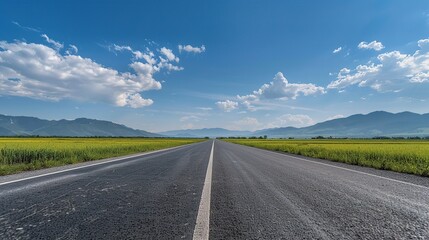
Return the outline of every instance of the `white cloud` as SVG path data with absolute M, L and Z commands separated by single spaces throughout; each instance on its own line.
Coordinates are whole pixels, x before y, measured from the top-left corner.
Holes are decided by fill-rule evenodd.
M 161 112 L 175 115 L 178 117 L 178 121 L 180 122 L 181 129 L 192 129 L 205 127 L 204 125 L 207 119 L 206 117 L 210 115 L 206 112 L 193 112 L 173 111 L 168 111 L 150 110 L 148 109 L 147 111 Z
M 250 117 L 246 117 L 237 121 L 235 122 L 240 125 L 251 126 L 260 125 L 259 121 L 255 118 Z
M 68 49 L 66 50 L 66 54 L 70 55 L 72 54 L 76 54 L 78 53 L 78 49 L 75 45 L 71 44 L 70 44 Z
M 272 122 L 267 125 L 268 128 L 289 127 L 289 126 L 296 127 L 304 127 L 309 126 L 314 124 L 315 122 L 312 118 L 307 115 L 297 114 L 296 115 L 292 114 L 285 114 L 279 117 L 278 117 Z
M 178 45 L 179 52 L 185 51 L 184 52 L 200 53 L 205 52 L 206 49 L 204 45 L 203 45 L 200 47 L 194 47 L 190 45 Z
M 373 41 L 369 43 L 364 41 L 363 41 L 359 43 L 358 48 L 361 49 L 372 49 L 376 51 L 379 51 L 385 48 L 382 43 L 377 41 Z
M 246 108 L 250 110 L 254 110 L 252 103 L 259 101 L 261 99 L 283 99 L 281 100 L 295 99 L 301 95 L 307 96 L 319 93 L 325 93 L 324 87 L 320 87 L 313 84 L 309 84 L 289 83 L 288 81 L 280 71 L 274 77 L 272 82 L 262 85 L 261 88 L 248 95 L 240 96 L 238 94 L 237 98 Z
M 58 51 L 64 47 L 65 46 L 61 43 L 54 40 L 50 38 L 45 34 L 42 34 L 41 37 L 43 37 L 46 41 L 47 42 L 53 45 L 56 50 Z
M 335 119 L 344 118 L 344 115 L 340 114 L 332 116 L 331 116 L 326 119 L 326 121 L 333 120 Z
M 197 109 L 205 111 L 210 111 L 214 109 L 210 107 L 209 107 L 197 107 Z
M 422 39 L 418 41 L 418 46 L 421 48 L 429 47 L 429 39 Z
M 233 126 L 231 126 L 231 129 L 236 130 L 256 130 L 260 128 L 262 124 L 255 118 L 251 117 L 246 117 L 239 120 L 233 122 Z
M 152 105 L 153 104 L 153 100 L 149 99 L 146 99 L 142 98 L 140 94 L 136 93 L 122 93 L 117 97 L 116 104 L 118 106 L 129 106 L 132 108 L 139 108 Z
M 429 39 L 423 39 L 418 41 L 418 45 L 420 49 L 411 54 L 405 54 L 398 51 L 393 51 L 377 55 L 377 63 L 371 62 L 365 65 L 359 65 L 354 69 L 352 70 L 344 68 L 339 72 L 336 80 L 331 82 L 328 86 L 328 88 L 344 88 L 353 85 L 357 85 L 360 87 L 370 87 L 380 92 L 389 91 L 393 91 L 399 89 L 403 86 L 410 83 L 420 83 L 429 82 Z
M 120 45 L 113 44 L 111 47 L 114 49 L 112 50 L 119 51 L 123 51 L 125 50 L 133 52 L 131 51 L 133 51 L 131 47 L 130 46 Z
M 140 52 L 142 51 L 135 50 L 129 46 L 125 45 L 118 45 L 115 44 L 108 46 L 108 50 L 115 52 L 129 51 L 134 55 L 133 60 L 137 60 L 141 59 L 145 60 L 147 64 L 151 66 L 155 73 L 165 68 L 168 72 L 175 71 L 180 71 L 184 69 L 183 67 L 177 66 L 170 63 L 172 61 L 179 62 L 179 58 L 177 58 L 171 50 L 164 47 L 159 51 L 162 55 L 166 57 L 158 56 L 159 62 L 156 58 L 154 53 L 149 49 L 147 47 L 145 52 Z
M 202 119 L 199 117 L 194 115 L 190 115 L 188 116 L 184 116 L 179 119 L 179 121 L 183 122 L 188 121 L 198 122 Z
M 63 99 L 70 99 L 82 101 L 111 103 L 117 106 L 127 106 L 135 108 L 151 105 L 153 100 L 141 98 L 140 92 L 155 89 L 161 89 L 161 83 L 153 79 L 153 74 L 159 70 L 149 63 L 133 62 L 130 66 L 136 73 L 121 72 L 105 67 L 91 59 L 75 55 L 63 55 L 50 47 L 40 44 L 21 42 L 8 43 L 0 40 L 0 94 L 33 98 L 37 99 L 57 101 Z M 17 79 L 14 82 L 8 79 Z
M 13 24 L 17 26 L 22 29 L 29 31 L 35 32 L 39 32 L 41 31 L 35 28 L 24 26 L 19 23 L 15 21 L 12 21 L 12 25 Z
M 160 50 L 161 54 L 162 54 L 169 60 L 167 61 L 172 61 L 179 62 L 180 59 L 174 55 L 174 54 L 171 49 L 165 48 L 167 47 L 162 47 Z
M 325 93 L 325 89 L 323 87 L 317 86 L 314 84 L 289 83 L 288 81 L 280 71 L 274 77 L 272 82 L 262 85 L 259 89 L 250 94 L 241 96 L 242 95 L 236 95 L 237 105 L 237 109 L 239 105 L 246 109 L 250 111 L 255 111 L 262 108 L 258 108 L 253 105 L 261 105 L 262 101 L 266 100 L 277 99 L 283 100 L 294 99 L 301 95 L 308 96 L 308 95 L 321 94 Z
M 146 48 L 146 52 L 142 52 L 137 50 L 133 50 L 130 46 L 124 45 L 120 45 L 112 44 L 114 45 L 109 45 L 107 48 L 111 51 L 115 53 L 117 52 L 128 51 L 132 53 L 134 57 L 133 56 L 133 60 L 135 60 L 144 59 L 147 63 L 151 65 L 155 65 L 157 64 L 157 60 L 155 59 L 155 55 L 150 49 Z
M 334 53 L 334 54 L 339 52 L 342 51 L 342 47 L 337 47 L 339 48 L 334 49 L 332 53 Z
M 261 88 L 253 93 L 254 95 L 263 97 L 269 99 L 276 99 L 278 98 L 287 100 L 288 99 L 296 99 L 300 95 L 306 96 L 319 93 L 323 93 L 325 92 L 323 87 L 320 87 L 313 84 L 309 84 L 289 83 L 288 81 L 281 72 L 278 72 L 273 79 L 273 81 L 268 84 L 264 84 Z
M 168 62 L 162 61 L 157 65 L 160 69 L 165 68 L 168 72 L 175 71 L 180 71 L 184 69 L 183 67 L 176 66 Z
M 238 102 L 230 101 L 231 100 L 228 100 L 224 101 L 220 101 L 216 102 L 216 104 L 218 107 L 220 109 L 226 112 L 230 112 L 238 108 Z

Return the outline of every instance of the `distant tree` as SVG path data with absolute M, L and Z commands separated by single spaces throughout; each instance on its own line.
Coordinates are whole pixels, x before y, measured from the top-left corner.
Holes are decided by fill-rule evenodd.
M 390 139 L 390 137 L 384 136 L 377 136 L 373 137 L 373 139 Z
M 318 137 L 314 137 L 311 139 L 325 139 L 325 137 L 321 136 L 316 136 Z
M 413 136 L 415 137 L 408 137 L 408 139 L 410 139 L 417 140 L 422 139 L 422 138 L 418 136 Z

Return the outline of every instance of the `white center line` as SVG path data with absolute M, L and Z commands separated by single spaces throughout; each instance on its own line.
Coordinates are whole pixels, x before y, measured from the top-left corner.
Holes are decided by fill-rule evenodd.
M 206 176 L 203 189 L 200 203 L 197 218 L 195 227 L 193 235 L 193 240 L 205 240 L 209 239 L 210 212 L 210 201 L 211 195 L 212 175 L 213 156 L 214 148 L 214 141 L 213 141 L 207 169 Z

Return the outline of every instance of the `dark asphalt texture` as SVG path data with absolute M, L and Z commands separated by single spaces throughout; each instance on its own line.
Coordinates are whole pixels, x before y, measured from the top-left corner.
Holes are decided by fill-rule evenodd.
M 372 169 L 272 152 L 215 140 L 211 194 L 210 229 L 210 239 L 429 239 L 429 178 Z M 98 165 L 0 186 L 0 239 L 192 239 L 196 219 L 212 144 L 212 140 L 121 161 Z M 17 174 L 13 179 L 20 178 Z
M 128 160 L 95 166 L 11 184 L 0 186 L 0 239 L 183 239 L 188 239 L 192 237 L 212 143 L 208 141 L 165 152 Z
M 305 161 L 283 154 L 217 141 L 215 147 L 214 155 L 210 236 L 214 239 L 425 239 L 429 238 L 429 188 L 415 186 L 332 167 L 327 160 L 328 166 L 319 164 L 319 161 Z M 412 176 L 422 181 L 429 181 L 428 178 Z M 349 166 L 355 172 L 356 167 Z

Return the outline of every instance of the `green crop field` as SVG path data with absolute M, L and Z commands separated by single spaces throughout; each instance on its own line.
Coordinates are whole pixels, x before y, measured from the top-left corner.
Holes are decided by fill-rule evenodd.
M 202 141 L 202 139 L 163 139 L 159 138 L 155 139 L 139 138 L 0 138 L 0 175 L 5 175 L 27 170 L 32 170 L 75 163 L 113 157 L 135 153 L 155 150 L 172 147 Z
M 284 152 L 302 155 L 310 157 L 325 159 L 357 165 L 408 173 L 424 176 L 429 176 L 429 141 L 419 140 L 353 140 L 349 139 L 339 140 L 285 140 L 235 139 L 229 139 L 225 141 L 271 150 Z

